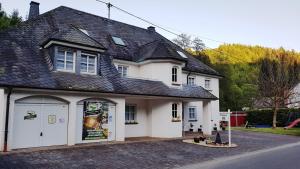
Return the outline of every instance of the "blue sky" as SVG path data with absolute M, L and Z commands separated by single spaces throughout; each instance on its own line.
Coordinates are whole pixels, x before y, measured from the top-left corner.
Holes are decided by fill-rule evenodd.
M 216 47 L 221 44 L 204 38 L 205 37 L 228 43 L 239 43 L 253 45 L 258 45 L 277 48 L 281 46 L 288 49 L 294 49 L 300 52 L 300 24 L 299 20 L 300 14 L 300 0 L 153 0 L 149 1 L 143 0 L 110 0 L 111 3 L 115 5 L 177 33 L 185 33 L 200 37 L 209 47 Z M 106 17 L 107 15 L 107 9 L 105 5 L 94 0 L 35 0 L 40 3 L 40 12 L 43 13 L 56 7 L 63 5 L 87 12 Z M 30 0 L 1 0 L 2 6 L 8 13 L 14 9 L 18 9 L 20 13 L 24 18 L 28 13 Z M 110 15 L 112 19 L 142 27 L 146 28 L 150 25 L 140 21 L 113 8 Z M 173 35 L 158 29 L 159 32 L 171 40 L 176 37 Z

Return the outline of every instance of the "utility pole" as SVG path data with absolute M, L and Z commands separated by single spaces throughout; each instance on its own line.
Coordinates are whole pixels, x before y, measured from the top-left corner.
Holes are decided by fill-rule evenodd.
M 110 19 L 110 10 L 113 5 L 109 2 L 108 4 L 107 2 L 108 12 L 108 19 Z

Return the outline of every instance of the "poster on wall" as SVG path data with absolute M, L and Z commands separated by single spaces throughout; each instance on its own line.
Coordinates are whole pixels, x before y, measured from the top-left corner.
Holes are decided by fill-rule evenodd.
M 83 111 L 83 125 L 82 140 L 94 140 L 107 139 L 108 137 L 108 103 L 104 102 L 96 101 L 86 101 L 84 102 Z

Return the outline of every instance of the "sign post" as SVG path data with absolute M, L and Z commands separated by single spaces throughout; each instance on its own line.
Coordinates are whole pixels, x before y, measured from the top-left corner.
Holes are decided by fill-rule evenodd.
M 231 147 L 231 118 L 230 117 L 231 113 L 229 108 L 228 110 L 228 114 L 229 118 L 228 119 L 228 135 L 229 143 L 229 147 Z

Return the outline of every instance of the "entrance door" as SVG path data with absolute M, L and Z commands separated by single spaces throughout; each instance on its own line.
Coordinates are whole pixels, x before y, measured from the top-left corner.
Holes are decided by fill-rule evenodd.
M 39 98 L 37 99 L 23 100 L 15 103 L 15 108 L 13 128 L 13 138 L 12 149 L 21 148 L 38 147 L 43 146 L 62 145 L 67 144 L 67 134 L 68 112 L 68 105 L 62 102 L 51 99 Z

